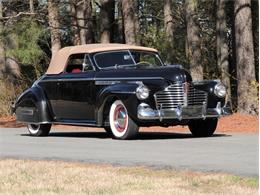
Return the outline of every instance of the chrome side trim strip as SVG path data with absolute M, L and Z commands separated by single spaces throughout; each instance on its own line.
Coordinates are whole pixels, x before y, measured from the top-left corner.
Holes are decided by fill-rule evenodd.
M 108 77 L 106 78 L 96 78 L 95 80 L 99 81 L 99 80 L 103 81 L 104 80 L 162 80 L 165 78 L 159 77 L 116 77 L 118 78 L 114 77 Z
M 151 80 L 163 80 L 163 78 L 161 77 L 121 77 L 115 78 L 110 77 L 106 78 L 67 78 L 51 79 L 42 80 L 39 82 L 57 82 L 74 81 L 134 81 Z
M 95 81 L 95 85 L 111 85 L 121 83 L 120 81 L 109 81 L 105 80 L 107 81 L 103 80 L 105 81 Z

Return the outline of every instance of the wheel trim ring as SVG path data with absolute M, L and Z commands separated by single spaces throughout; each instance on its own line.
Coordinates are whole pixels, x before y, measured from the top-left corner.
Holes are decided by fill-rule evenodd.
M 127 112 L 126 111 L 124 107 L 125 106 L 119 105 L 117 105 L 114 112 L 114 118 L 113 116 L 114 123 L 113 123 L 116 130 L 121 133 L 125 131 L 127 126 L 128 118 Z M 120 115 L 124 115 L 121 119 Z M 120 120 L 121 122 L 118 121 Z
M 28 124 L 28 129 L 30 133 L 34 134 L 38 132 L 40 127 L 40 125 L 32 124 Z

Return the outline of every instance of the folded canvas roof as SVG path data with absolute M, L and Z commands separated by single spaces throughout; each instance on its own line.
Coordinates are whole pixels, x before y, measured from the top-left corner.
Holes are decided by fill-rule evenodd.
M 55 54 L 51 60 L 50 64 L 46 73 L 47 74 L 58 74 L 64 71 L 67 61 L 70 55 L 74 54 L 83 53 L 93 53 L 106 51 L 123 50 L 140 50 L 144 51 L 157 52 L 157 50 L 152 48 L 123 44 L 115 44 L 111 43 L 109 44 L 91 44 L 81 45 L 75 46 L 65 47 L 61 49 Z

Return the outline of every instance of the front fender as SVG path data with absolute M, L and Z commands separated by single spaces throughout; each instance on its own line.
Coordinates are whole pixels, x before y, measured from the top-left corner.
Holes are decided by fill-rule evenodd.
M 215 86 L 221 81 L 215 80 L 207 80 L 203 81 L 193 82 L 194 86 L 196 89 L 204 91 L 208 93 L 208 99 L 207 106 L 210 108 L 215 108 L 218 102 L 222 102 L 221 103 L 222 108 L 225 104 L 225 98 L 220 98 L 215 95 L 214 90 Z
M 44 92 L 40 86 L 36 85 L 28 89 L 19 96 L 15 104 L 14 103 L 14 108 L 13 110 L 16 115 L 18 121 L 29 123 L 49 123 L 52 121 L 48 102 L 44 93 Z
M 136 89 L 139 85 L 136 83 L 118 83 L 120 84 L 116 84 L 108 86 L 102 89 L 97 97 L 96 110 L 96 116 L 98 125 L 102 125 L 104 121 L 104 113 L 108 107 L 109 106 L 117 99 L 121 100 L 124 104 L 127 109 L 129 115 L 133 120 L 137 119 L 137 108 L 139 100 L 137 98 L 135 94 Z

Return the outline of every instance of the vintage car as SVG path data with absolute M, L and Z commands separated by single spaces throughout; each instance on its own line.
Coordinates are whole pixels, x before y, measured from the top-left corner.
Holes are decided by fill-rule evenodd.
M 130 139 L 136 136 L 140 127 L 159 126 L 188 125 L 191 132 L 194 136 L 204 137 L 213 135 L 216 128 L 219 116 L 231 114 L 230 106 L 225 102 L 226 88 L 219 80 L 193 82 L 189 73 L 180 65 L 166 65 L 160 57 L 157 50 L 145 47 L 122 44 L 88 44 L 78 46 L 66 47 L 58 51 L 51 61 L 46 74 L 40 78 L 27 90 L 21 94 L 12 106 L 12 110 L 16 114 L 17 120 L 28 124 L 29 133 L 34 136 L 47 136 L 53 124 L 58 124 L 101 127 L 118 139 Z

